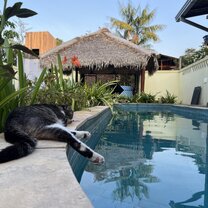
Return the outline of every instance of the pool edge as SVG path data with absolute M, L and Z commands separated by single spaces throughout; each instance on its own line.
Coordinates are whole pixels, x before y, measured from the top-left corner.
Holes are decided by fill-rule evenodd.
M 90 201 L 77 181 L 69 164 L 66 154 L 66 145 L 58 142 L 46 141 L 40 141 L 37 150 L 32 154 L 24 158 L 6 163 L 0 165 L 0 189 L 1 191 L 0 206 L 3 207 L 13 208 L 15 206 L 16 208 L 37 207 L 45 208 L 50 207 L 57 207 L 61 208 L 70 207 L 76 208 L 83 207 L 89 208 L 93 207 Z M 96 107 L 90 108 L 80 111 L 75 112 L 74 121 L 67 127 L 74 129 L 78 128 L 88 121 L 90 119 L 97 116 L 109 107 L 103 106 L 98 106 Z M 0 149 L 1 149 L 9 145 L 3 140 L 3 134 L 0 134 Z

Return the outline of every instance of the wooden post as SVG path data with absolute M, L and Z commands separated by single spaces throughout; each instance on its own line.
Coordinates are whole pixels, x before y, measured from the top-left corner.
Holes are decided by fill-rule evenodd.
M 144 92 L 145 84 L 145 69 L 143 69 L 145 68 L 141 69 L 141 92 Z
M 78 70 L 79 69 L 75 68 L 75 82 L 78 82 Z

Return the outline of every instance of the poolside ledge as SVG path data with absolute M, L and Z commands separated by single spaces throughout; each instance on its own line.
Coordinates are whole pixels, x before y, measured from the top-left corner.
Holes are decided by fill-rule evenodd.
M 89 208 L 93 207 L 90 201 L 82 190 L 73 173 L 66 156 L 66 144 L 57 142 L 47 141 L 40 141 L 37 148 L 34 153 L 24 158 L 6 163 L 0 164 L 0 207 L 13 208 L 29 208 L 27 207 L 36 208 L 64 208 L 69 207 L 74 208 L 78 208 L 82 207 Z M 99 106 L 81 111 L 75 112 L 74 117 L 74 122 L 68 126 L 74 130 L 90 118 L 95 116 L 108 108 L 103 106 Z M 4 140 L 3 134 L 0 134 L 0 150 L 9 145 Z

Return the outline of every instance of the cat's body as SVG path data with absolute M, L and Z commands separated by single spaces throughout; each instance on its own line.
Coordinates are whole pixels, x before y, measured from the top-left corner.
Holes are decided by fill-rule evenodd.
M 104 162 L 104 158 L 79 140 L 83 138 L 88 138 L 91 136 L 89 132 L 85 131 L 79 131 L 71 130 L 66 127 L 69 119 L 72 119 L 73 116 L 73 112 L 65 106 L 50 105 L 44 104 L 36 105 L 16 108 L 8 117 L 4 130 L 5 140 L 13 145 L 10 146 L 4 149 L 0 152 L 0 163 L 2 163 L 17 159 L 26 156 L 34 151 L 37 144 L 37 140 L 51 140 L 63 142 L 67 143 L 74 149 L 78 152 L 85 157 L 89 158 L 92 162 L 100 164 Z

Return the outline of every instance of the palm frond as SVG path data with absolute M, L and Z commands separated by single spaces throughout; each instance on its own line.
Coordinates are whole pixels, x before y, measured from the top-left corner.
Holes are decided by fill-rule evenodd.
M 124 30 L 133 31 L 133 27 L 127 23 L 126 22 L 111 18 L 112 25 L 121 30 Z
M 151 25 L 152 20 L 155 18 L 156 14 L 156 10 L 154 9 L 150 11 L 148 6 L 147 6 L 143 9 L 142 10 L 139 4 L 137 7 L 134 7 L 131 1 L 132 0 L 129 0 L 127 6 L 121 5 L 120 3 L 120 12 L 122 20 L 114 19 L 116 18 L 111 18 L 111 22 L 113 27 L 122 34 L 121 29 L 123 33 L 122 37 L 135 43 L 136 44 L 145 44 L 150 40 L 154 42 L 159 40 L 159 38 L 157 34 L 156 33 L 161 30 L 165 29 L 165 25 L 155 24 L 157 25 Z

